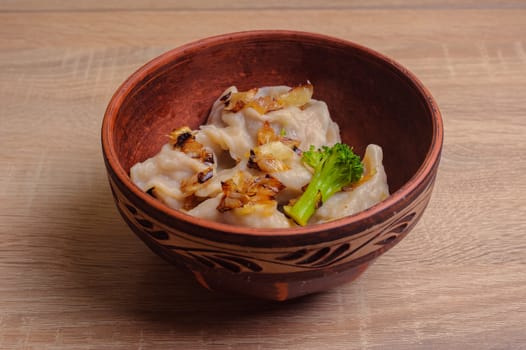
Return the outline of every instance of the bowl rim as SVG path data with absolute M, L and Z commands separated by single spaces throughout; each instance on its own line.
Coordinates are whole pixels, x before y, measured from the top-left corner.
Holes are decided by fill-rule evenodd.
M 157 211 L 167 216 L 208 230 L 249 237 L 262 236 L 284 237 L 312 235 L 321 232 L 328 232 L 341 227 L 364 222 L 374 216 L 387 211 L 415 191 L 418 186 L 423 183 L 439 162 L 443 143 L 443 123 L 441 113 L 435 100 L 430 92 L 412 72 L 391 58 L 372 49 L 352 41 L 323 34 L 303 31 L 273 29 L 271 30 L 249 30 L 215 35 L 187 43 L 165 52 L 147 62 L 130 75 L 118 88 L 110 99 L 104 115 L 101 130 L 101 141 L 103 154 L 106 161 L 106 166 L 110 168 L 119 181 L 135 196 Z M 430 111 L 432 122 L 432 138 L 424 159 L 421 165 L 409 180 L 387 198 L 371 207 L 355 214 L 324 223 L 286 228 L 257 228 L 232 225 L 195 217 L 170 207 L 150 196 L 134 184 L 118 160 L 113 137 L 113 130 L 118 110 L 135 86 L 151 73 L 177 58 L 192 54 L 225 41 L 246 40 L 252 40 L 257 38 L 276 39 L 307 39 L 313 41 L 330 43 L 335 45 L 346 46 L 358 51 L 372 59 L 383 62 L 390 69 L 404 79 L 421 94 L 426 108 Z

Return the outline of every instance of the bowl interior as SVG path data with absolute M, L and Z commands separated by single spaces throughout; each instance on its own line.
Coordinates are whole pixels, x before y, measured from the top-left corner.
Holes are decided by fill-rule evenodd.
M 250 35 L 235 35 L 206 40 L 170 51 L 149 63 L 130 78 L 121 89 L 129 89 L 123 94 L 114 119 L 113 140 L 117 157 L 124 171 L 128 172 L 132 165 L 157 153 L 162 145 L 167 142 L 167 135 L 172 129 L 185 125 L 195 128 L 204 123 L 213 102 L 225 88 L 235 84 L 240 90 L 269 85 L 295 85 L 310 80 L 314 86 L 314 98 L 325 101 L 328 105 L 332 118 L 339 124 L 343 140 L 363 155 L 366 146 L 371 143 L 379 144 L 384 150 L 384 161 L 391 193 L 397 191 L 412 177 L 422 164 L 430 147 L 433 133 L 433 119 L 422 92 L 404 72 L 402 68 L 369 50 L 346 42 L 315 35 L 303 35 L 296 33 L 261 33 Z

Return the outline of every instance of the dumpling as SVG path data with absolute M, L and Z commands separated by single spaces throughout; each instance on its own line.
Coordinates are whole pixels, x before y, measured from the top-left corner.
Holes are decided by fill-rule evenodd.
M 250 151 L 256 144 L 257 133 L 267 121 L 275 132 L 300 141 L 300 149 L 308 149 L 312 144 L 317 148 L 323 145 L 332 145 L 341 141 L 338 126 L 331 118 L 327 106 L 324 102 L 313 99 L 299 107 L 293 105 L 263 113 L 258 112 L 255 108 L 248 107 L 237 110 L 225 110 L 225 97 L 237 92 L 237 88 L 229 87 L 214 103 L 207 124 L 202 126 L 200 133 L 196 136 L 198 141 L 208 147 L 212 148 L 216 154 L 226 151 L 230 152 L 231 158 L 238 161 L 247 158 Z M 290 87 L 282 86 L 259 88 L 255 93 L 254 98 L 269 96 L 277 96 L 290 90 Z
M 283 131 L 288 137 L 302 141 L 299 148 L 306 150 L 312 145 L 318 148 L 324 145 L 332 146 L 336 143 L 341 141 L 338 125 L 330 118 L 329 110 L 324 102 L 312 99 L 306 106 L 300 108 L 293 106 L 270 112 L 266 116 L 271 125 L 276 125 L 278 129 Z
M 382 163 L 383 157 L 382 147 L 372 144 L 367 146 L 363 160 L 364 166 L 364 174 L 361 180 L 349 190 L 336 193 L 331 197 L 319 208 L 318 208 L 309 223 L 320 223 L 330 221 L 362 211 L 376 204 L 389 196 L 389 192 L 386 174 Z
M 176 149 L 170 144 L 165 144 L 157 155 L 148 159 L 143 162 L 136 163 L 130 170 L 130 176 L 132 181 L 143 191 L 153 191 L 154 195 L 173 208 L 178 209 L 182 207 L 182 201 L 189 195 L 188 191 L 184 191 L 184 183 L 190 179 L 196 174 L 209 171 L 211 166 Z M 215 172 L 212 166 L 212 174 Z
M 219 204 L 221 200 L 222 194 L 220 194 L 215 197 L 206 200 L 186 212 L 190 215 L 201 218 L 218 222 L 222 222 L 222 216 L 223 214 L 216 210 L 216 209 Z
M 291 221 L 282 213 L 277 208 L 277 202 L 275 202 L 273 206 L 270 207 L 266 205 L 256 205 L 248 207 L 240 208 L 229 211 L 222 214 L 222 219 L 224 223 L 257 228 L 287 228 L 292 226 Z

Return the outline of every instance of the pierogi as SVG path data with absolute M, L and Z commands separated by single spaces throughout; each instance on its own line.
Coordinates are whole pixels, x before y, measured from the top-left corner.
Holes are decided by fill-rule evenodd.
M 131 180 L 142 190 L 157 198 L 168 206 L 194 216 L 228 224 L 262 228 L 286 228 L 298 225 L 284 214 L 282 206 L 298 198 L 312 179 L 313 170 L 302 162 L 302 152 L 312 147 L 331 146 L 341 141 L 338 125 L 331 119 L 327 105 L 323 102 L 312 98 L 313 86 L 308 83 L 292 88 L 285 86 L 273 86 L 239 92 L 236 87 L 227 88 L 213 104 L 206 124 L 195 130 L 184 127 L 174 130 L 158 154 L 134 165 L 130 170 Z M 376 145 L 368 145 L 362 162 L 364 170 L 362 178 L 356 183 L 333 195 L 318 208 L 308 223 L 313 224 L 334 220 L 366 209 L 386 198 L 389 194 L 386 175 L 382 162 L 382 149 Z

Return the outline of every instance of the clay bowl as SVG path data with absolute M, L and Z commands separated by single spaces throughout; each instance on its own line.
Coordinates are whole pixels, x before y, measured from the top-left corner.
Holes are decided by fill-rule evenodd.
M 416 77 L 394 61 L 374 51 L 351 42 L 316 34 L 285 31 L 254 31 L 223 35 L 205 39 L 174 49 L 152 60 L 131 75 L 117 90 L 107 108 L 102 127 L 102 147 L 110 184 L 117 207 L 127 224 L 155 253 L 191 272 L 199 283 L 208 289 L 240 293 L 268 299 L 283 300 L 329 289 L 355 279 L 377 258 L 404 238 L 421 217 L 431 196 L 442 147 L 443 129 L 440 112 L 432 96 Z M 290 229 L 257 229 L 226 225 L 193 217 L 169 208 L 139 189 L 129 180 L 129 170 L 132 165 L 157 153 L 172 129 L 185 125 L 196 128 L 205 121 L 213 101 L 230 85 L 236 85 L 240 90 L 269 85 L 295 85 L 309 80 L 314 84 L 314 98 L 324 100 L 328 105 L 333 119 L 340 125 L 343 141 L 353 146 L 362 156 L 367 144 L 376 143 L 384 149 L 384 160 L 391 196 L 368 210 L 329 223 Z

